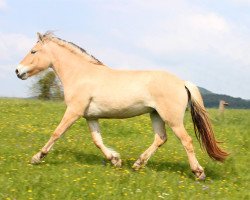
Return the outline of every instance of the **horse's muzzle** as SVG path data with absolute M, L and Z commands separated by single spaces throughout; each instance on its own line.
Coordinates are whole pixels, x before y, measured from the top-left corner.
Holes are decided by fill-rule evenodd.
M 29 77 L 28 76 L 26 72 L 21 74 L 20 73 L 18 69 L 16 69 L 15 72 L 18 78 L 24 80 L 25 80 Z

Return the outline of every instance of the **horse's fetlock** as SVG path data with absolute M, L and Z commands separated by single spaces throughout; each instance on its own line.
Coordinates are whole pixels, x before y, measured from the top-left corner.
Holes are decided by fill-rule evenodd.
M 45 151 L 41 151 L 40 155 L 40 159 L 44 158 L 48 153 L 48 150 L 47 152 Z
M 122 163 L 121 159 L 118 157 L 112 157 L 111 159 L 111 163 L 116 167 L 121 167 Z

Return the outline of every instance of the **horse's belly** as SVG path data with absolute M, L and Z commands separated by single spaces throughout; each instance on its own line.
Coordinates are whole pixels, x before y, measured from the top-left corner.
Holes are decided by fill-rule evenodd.
M 102 104 L 94 102 L 91 102 L 89 106 L 85 112 L 84 116 L 87 118 L 127 118 L 136 116 L 151 112 L 154 110 L 153 108 L 146 106 L 142 103 L 137 103 L 129 105 L 122 105 L 110 104 L 106 103 Z

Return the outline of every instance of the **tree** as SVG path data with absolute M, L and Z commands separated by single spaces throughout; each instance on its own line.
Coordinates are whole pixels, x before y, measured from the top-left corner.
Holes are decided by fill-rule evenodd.
M 53 71 L 46 71 L 46 72 L 39 76 L 38 77 L 33 85 L 31 89 L 32 94 L 38 98 L 38 99 L 47 100 L 58 100 L 63 99 L 63 93 L 62 88 L 60 82 Z

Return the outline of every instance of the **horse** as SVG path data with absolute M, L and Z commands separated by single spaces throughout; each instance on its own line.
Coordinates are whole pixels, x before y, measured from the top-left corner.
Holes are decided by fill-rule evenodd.
M 221 100 L 220 99 L 219 106 L 219 115 L 223 117 L 224 117 L 224 113 L 226 105 L 227 106 L 229 106 L 229 103 L 225 102 L 227 101 Z
M 190 167 L 197 179 L 204 180 L 206 176 L 203 168 L 199 163 L 195 155 L 192 139 L 188 134 L 183 124 L 184 113 L 190 103 L 192 119 L 196 136 L 199 142 L 213 160 L 219 161 L 223 162 L 229 154 L 220 148 L 214 134 L 208 114 L 205 109 L 201 95 L 197 86 L 190 82 L 182 80 L 176 76 L 165 71 L 121 70 L 113 69 L 104 64 L 93 56 L 89 54 L 83 49 L 75 44 L 56 37 L 51 31 L 44 34 L 37 33 L 38 40 L 31 50 L 23 59 L 16 68 L 15 72 L 18 78 L 24 80 L 48 68 L 52 68 L 60 80 L 64 89 L 64 99 L 66 106 L 66 110 L 62 119 L 48 141 L 39 152 L 32 157 L 31 163 L 36 164 L 40 162 L 49 152 L 54 144 L 71 125 L 77 120 L 82 117 L 86 119 L 94 144 L 101 150 L 104 155 L 114 166 L 121 167 L 122 162 L 119 153 L 105 146 L 103 142 L 99 125 L 98 119 L 103 118 L 114 118 L 118 119 L 127 118 L 149 113 L 151 119 L 154 135 L 154 140 L 151 146 L 143 153 L 140 156 L 133 165 L 134 170 L 138 170 L 145 165 L 154 152 L 167 141 L 167 136 L 165 127 L 165 123 L 170 127 L 181 142 L 186 151 Z

